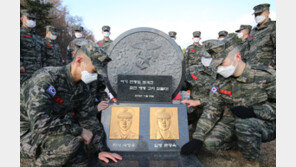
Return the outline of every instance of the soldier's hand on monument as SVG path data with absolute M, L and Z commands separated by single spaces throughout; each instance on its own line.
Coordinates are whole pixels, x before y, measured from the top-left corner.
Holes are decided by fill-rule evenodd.
M 99 112 L 109 107 L 108 101 L 102 101 L 98 104 L 97 108 Z
M 117 159 L 120 160 L 122 160 L 122 157 L 119 155 L 115 153 L 104 152 L 100 152 L 98 155 L 98 158 L 106 163 L 109 163 L 109 159 L 111 159 L 115 162 L 118 162 Z
M 202 146 L 203 142 L 197 139 L 193 139 L 187 143 L 186 144 L 182 146 L 181 150 L 181 154 L 186 155 L 192 154 L 194 153 L 198 154 Z
M 230 108 L 230 109 L 233 113 L 235 115 L 240 118 L 244 119 L 249 118 L 255 118 L 256 116 L 254 112 L 254 111 L 253 107 L 235 106 L 237 107 Z
M 187 107 L 193 107 L 201 105 L 201 104 L 200 100 L 182 100 L 181 103 L 183 104 L 187 104 Z
M 20 72 L 23 73 L 25 72 L 25 69 L 22 65 L 20 68 Z
M 84 140 L 85 145 L 86 144 L 89 144 L 90 143 L 93 136 L 93 133 L 92 132 L 88 130 L 83 128 L 81 136 Z

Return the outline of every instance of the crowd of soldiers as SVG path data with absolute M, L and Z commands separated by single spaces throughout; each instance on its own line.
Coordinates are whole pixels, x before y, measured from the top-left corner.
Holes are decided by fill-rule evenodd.
M 56 28 L 52 26 L 46 26 L 46 35 L 43 39 L 33 31 L 36 24 L 36 15 L 28 10 L 21 10 L 21 16 L 22 25 L 20 34 L 21 38 L 20 64 L 21 84 L 20 124 L 21 158 L 33 158 L 33 166 L 73 166 L 86 165 L 89 154 L 97 153 L 99 159 L 108 163 L 110 159 L 116 162 L 123 159 L 119 154 L 109 152 L 106 142 L 104 129 L 98 117 L 100 112 L 109 107 L 108 103 L 110 99 L 105 89 L 106 64 L 111 61 L 106 52 L 111 42 L 109 26 L 102 26 L 102 32 L 104 39 L 96 43 L 84 38 L 82 26 L 74 26 L 75 39 L 69 43 L 65 60 L 61 57 L 59 45 L 55 41 L 58 35 Z M 187 47 L 184 56 L 186 71 L 184 90 L 190 90 L 190 98 L 180 101 L 188 106 L 188 116 L 191 140 L 181 148 L 181 154 L 187 155 L 192 154 L 198 155 L 200 150 L 204 149 L 214 153 L 218 151 L 226 151 L 231 157 L 244 157 L 243 166 L 259 166 L 260 148 L 261 143 L 274 140 L 276 132 L 276 77 L 275 73 L 276 67 L 276 22 L 269 18 L 269 4 L 261 4 L 254 7 L 254 14 L 257 25 L 253 28 L 249 25 L 241 25 L 236 32 L 241 41 L 239 44 L 234 37 L 228 36 L 228 31 L 220 31 L 217 39 L 206 40 L 200 44 L 201 31 L 193 31 L 193 44 Z M 176 39 L 177 32 L 170 31 L 169 36 Z

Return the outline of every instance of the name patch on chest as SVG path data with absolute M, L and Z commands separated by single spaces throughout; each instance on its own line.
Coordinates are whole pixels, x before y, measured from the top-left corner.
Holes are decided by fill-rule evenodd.
M 228 95 L 231 95 L 232 93 L 232 92 L 227 90 L 221 89 L 220 88 L 220 93 Z

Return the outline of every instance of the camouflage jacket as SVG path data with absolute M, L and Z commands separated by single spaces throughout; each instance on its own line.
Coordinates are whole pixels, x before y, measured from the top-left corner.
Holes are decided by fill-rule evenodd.
M 259 25 L 253 28 L 248 38 L 246 39 L 248 43 L 244 54 L 245 56 L 245 60 L 248 62 L 255 64 L 268 66 L 270 65 L 274 67 L 276 67 L 276 22 L 269 19 L 265 24 L 260 27 Z
M 189 45 L 186 49 L 184 56 L 185 60 L 185 67 L 187 68 L 192 65 L 198 65 L 201 60 L 202 55 L 201 53 L 203 46 L 199 44 L 198 46 L 194 44 L 190 44 L 192 45 Z
M 190 84 L 191 90 L 191 99 L 198 100 L 202 101 L 201 102 L 201 106 L 205 106 L 206 105 L 208 100 L 208 96 L 213 84 L 216 80 L 217 75 L 216 74 L 211 68 L 206 68 L 200 63 L 197 65 L 193 65 L 188 68 L 187 68 L 185 77 L 187 82 Z
M 66 64 L 70 64 L 68 63 L 72 62 L 73 58 L 73 54 L 72 52 L 79 48 L 80 48 L 80 46 L 88 42 L 89 40 L 90 42 L 90 40 L 83 38 L 76 38 L 70 42 L 67 48 L 66 63 Z
M 103 126 L 98 120 L 96 116 L 98 112 L 94 104 L 93 99 L 86 84 L 81 81 L 75 84 L 71 75 L 71 63 L 66 66 L 56 67 L 45 67 L 39 70 L 28 80 L 22 85 L 21 90 L 20 99 L 21 103 L 20 108 L 20 133 L 21 141 L 23 137 L 28 138 L 27 133 L 32 140 L 37 137 L 42 140 L 42 136 L 52 135 L 52 136 L 69 134 L 75 136 L 80 136 L 83 128 L 93 131 L 93 137 L 92 142 L 98 151 L 106 151 L 108 148 L 105 143 L 105 134 Z M 34 145 L 38 144 L 39 139 Z M 72 116 L 73 112 L 75 116 Z
M 54 41 L 47 38 L 44 38 L 43 41 L 45 48 L 45 61 L 43 65 L 44 66 L 62 66 L 63 64 L 60 49 L 59 44 Z
M 246 68 L 241 76 L 237 78 L 231 77 L 227 79 L 219 81 L 214 83 L 210 93 L 209 100 L 208 104 L 204 108 L 202 115 L 197 124 L 197 127 L 193 135 L 193 138 L 203 141 L 205 137 L 211 130 L 219 120 L 222 114 L 224 114 L 220 112 L 231 112 L 230 108 L 237 106 L 253 107 L 255 113 L 257 118 L 263 120 L 268 124 L 272 124 L 270 125 L 273 126 L 276 119 L 276 82 L 275 71 L 268 68 L 264 66 L 251 66 L 247 64 Z
M 21 84 L 26 80 L 30 78 L 33 73 L 42 67 L 42 65 L 45 60 L 44 52 L 44 48 L 42 40 L 40 36 L 36 34 L 34 30 L 30 29 L 28 29 L 22 26 L 20 29 L 20 66 L 22 66 L 26 69 L 24 73 L 20 73 Z
M 97 42 L 97 44 L 101 47 L 102 47 L 105 52 L 107 52 L 108 49 L 110 45 L 110 44 L 114 41 L 110 39 L 107 41 L 104 39 Z

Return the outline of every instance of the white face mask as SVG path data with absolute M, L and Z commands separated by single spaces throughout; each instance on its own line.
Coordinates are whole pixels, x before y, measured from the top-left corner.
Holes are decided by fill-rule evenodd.
M 103 32 L 103 34 L 105 37 L 109 37 L 110 36 L 110 32 Z
M 75 37 L 77 38 L 81 38 L 83 36 L 82 33 L 78 32 L 75 32 Z
M 266 18 L 265 15 L 261 15 L 263 16 L 256 16 L 255 19 L 256 23 L 259 24 L 263 22 Z
M 51 34 L 50 38 L 51 36 L 51 40 L 56 40 L 57 36 L 55 35 L 53 35 Z
M 224 77 L 225 78 L 227 78 L 234 74 L 235 71 L 238 64 L 237 62 L 236 66 L 233 66 L 234 60 L 232 64 L 233 65 L 225 66 L 219 66 L 217 70 L 217 74 L 218 73 Z
M 201 63 L 206 67 L 208 67 L 210 64 L 212 60 L 212 58 L 202 57 L 201 59 Z
M 224 38 L 219 38 L 220 41 L 226 39 Z
M 240 38 L 240 40 L 243 36 L 243 34 L 244 33 L 241 32 L 237 33 L 238 38 Z
M 197 43 L 200 41 L 200 38 L 196 37 L 194 37 L 193 40 L 196 44 Z
M 88 84 L 96 80 L 97 80 L 97 73 L 90 73 L 87 71 L 82 71 L 81 74 L 81 80 L 86 84 Z
M 34 28 L 36 25 L 36 21 L 31 20 L 27 20 L 26 23 L 26 25 L 30 28 Z

